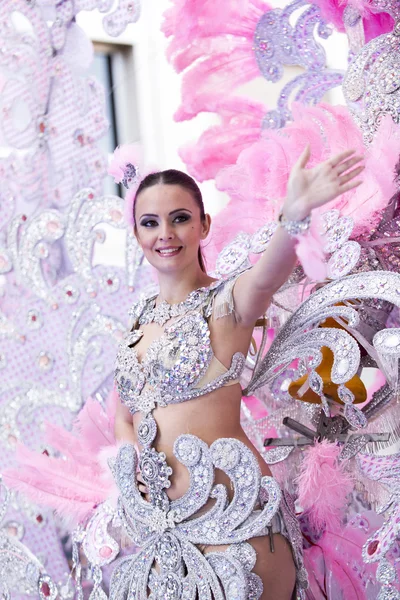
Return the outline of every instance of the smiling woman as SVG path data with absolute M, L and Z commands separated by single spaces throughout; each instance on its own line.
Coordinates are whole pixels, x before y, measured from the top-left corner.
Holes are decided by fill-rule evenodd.
M 133 324 L 121 344 L 116 363 L 115 381 L 119 396 L 115 424 L 116 438 L 125 442 L 116 460 L 114 472 L 120 491 L 126 527 L 135 543 L 143 548 L 138 554 L 126 557 L 114 572 L 111 583 L 110 600 L 125 598 L 136 590 L 147 589 L 159 597 L 184 598 L 185 585 L 191 589 L 190 598 L 239 598 L 249 600 L 289 600 L 294 592 L 296 577 L 300 587 L 306 585 L 297 525 L 266 463 L 247 437 L 240 424 L 241 389 L 239 382 L 257 319 L 265 313 L 272 296 L 290 275 L 296 260 L 295 239 L 309 228 L 311 211 L 358 184 L 356 178 L 362 171 L 361 158 L 352 151 L 345 152 L 312 169 L 306 169 L 310 153 L 306 148 L 292 171 L 279 225 L 257 265 L 223 280 L 215 280 L 206 273 L 199 244 L 209 235 L 211 219 L 205 212 L 199 187 L 190 176 L 173 170 L 150 174 L 138 186 L 133 205 L 134 232 L 147 260 L 157 271 L 160 293 L 142 299 L 132 309 Z
M 168 216 L 164 224 L 168 228 L 163 232 L 167 240 L 160 240 L 155 251 L 161 256 L 176 256 L 185 246 L 178 247 L 167 243 L 172 231 L 168 230 L 169 226 L 186 225 L 186 228 L 180 227 L 179 232 L 184 233 L 186 229 L 196 230 L 196 226 L 200 223 L 202 230 L 200 237 L 201 240 L 205 239 L 209 233 L 210 223 L 210 217 L 205 212 L 202 194 L 194 179 L 180 171 L 172 169 L 150 174 L 142 180 L 136 193 L 133 209 L 134 214 L 135 232 L 139 240 L 143 228 L 157 228 L 157 234 L 160 235 L 160 229 L 163 225 L 163 217 Z M 197 251 L 198 261 L 201 269 L 204 273 L 206 270 L 200 245 L 198 245 Z M 170 199 L 176 201 L 176 207 L 169 211 L 168 215 L 165 214 L 165 206 L 171 208 Z M 146 257 L 152 265 L 153 264 L 150 257 L 142 246 Z M 151 205 L 155 207 L 154 211 L 150 210 Z M 182 198 L 181 206 L 178 204 Z

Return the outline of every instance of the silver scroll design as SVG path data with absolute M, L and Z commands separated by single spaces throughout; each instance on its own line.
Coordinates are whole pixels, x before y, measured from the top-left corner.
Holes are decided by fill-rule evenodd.
M 281 79 L 285 65 L 298 65 L 304 68 L 305 72 L 295 77 L 283 87 L 278 100 L 277 108 L 267 113 L 263 122 L 263 126 L 268 129 L 277 129 L 283 127 L 291 118 L 289 99 L 308 105 L 316 104 L 321 101 L 323 97 L 328 90 L 341 85 L 344 74 L 328 68 L 325 50 L 321 43 L 317 40 L 316 33 L 320 39 L 327 39 L 333 31 L 322 18 L 319 8 L 306 0 L 294 0 L 282 9 L 276 9 L 267 11 L 258 22 L 254 37 L 254 53 L 261 74 L 269 81 L 275 83 Z
M 362 474 L 371 480 L 379 483 L 389 492 L 389 498 L 386 503 L 378 509 L 378 513 L 386 513 L 386 517 L 382 526 L 372 534 L 363 546 L 362 555 L 365 563 L 379 562 L 376 574 L 377 580 L 383 585 L 378 596 L 378 600 L 392 599 L 398 600 L 400 595 L 397 589 L 392 585 L 397 579 L 397 572 L 396 567 L 390 559 L 390 554 L 398 539 L 400 532 L 400 453 L 384 456 L 380 456 L 360 454 L 357 458 L 358 466 Z
M 378 354 L 380 361 L 380 365 L 386 376 L 389 383 L 396 391 L 398 390 L 399 368 L 398 362 L 400 358 L 400 328 L 393 328 L 379 331 L 373 338 L 373 344 Z
M 267 383 L 273 382 L 279 375 L 294 359 L 301 359 L 306 372 L 311 376 L 309 383 L 311 388 L 315 377 L 314 369 L 320 363 L 322 356 L 320 350 L 325 345 L 332 350 L 334 357 L 331 378 L 334 383 L 345 385 L 357 372 L 360 365 L 360 352 L 353 335 L 362 343 L 366 343 L 369 354 L 385 371 L 385 363 L 382 359 L 382 347 L 377 351 L 357 330 L 359 315 L 354 305 L 336 306 L 356 298 L 361 304 L 358 309 L 363 308 L 363 301 L 371 298 L 385 301 L 400 306 L 400 274 L 381 271 L 379 272 L 367 272 L 351 275 L 326 285 L 311 295 L 288 320 L 277 336 L 264 359 L 260 363 L 244 394 L 249 395 Z M 343 330 L 317 327 L 330 315 L 339 320 L 344 317 L 353 336 Z M 353 422 L 363 421 L 354 414 L 356 407 L 347 408 L 348 415 L 354 416 Z
M 136 482 L 137 455 L 133 446 L 126 444 L 120 450 L 112 469 L 120 491 L 119 513 L 127 533 L 133 542 L 141 546 L 139 554 L 123 558 L 113 573 L 110 589 L 110 600 L 147 598 L 148 587 L 153 599 L 166 597 L 180 599 L 193 600 L 197 597 L 221 600 L 228 597 L 247 599 L 251 590 L 255 599 L 262 593 L 262 581 L 251 572 L 255 562 L 254 550 L 246 541 L 253 537 L 265 534 L 280 505 L 281 491 L 273 477 L 262 477 L 256 458 L 246 446 L 236 439 L 224 438 L 215 441 L 210 447 L 198 438 L 190 434 L 179 436 L 174 445 L 174 453 L 178 460 L 187 467 L 190 475 L 190 487 L 182 497 L 170 502 L 169 509 L 164 511 L 152 505 L 141 496 Z M 214 485 L 214 468 L 224 471 L 233 483 L 234 495 L 229 503 L 226 487 L 221 484 Z M 228 551 L 203 555 L 196 545 L 230 545 Z M 206 504 L 210 497 L 216 501 L 210 509 L 196 517 L 196 513 Z M 268 499 L 256 514 L 254 508 L 262 493 Z M 228 567 L 231 574 L 228 581 L 225 574 Z
M 124 279 L 129 288 L 134 288 L 136 275 L 143 259 L 143 254 L 134 237 L 132 232 L 127 232 L 125 253 L 126 261 L 125 273 L 120 269 L 109 270 L 109 281 L 102 282 L 98 272 L 93 268 L 93 256 L 95 244 L 105 242 L 106 235 L 98 226 L 102 224 L 106 224 L 116 229 L 126 229 L 123 213 L 124 201 L 116 196 L 97 196 L 92 188 L 84 188 L 74 196 L 65 214 L 53 209 L 44 210 L 29 220 L 25 215 L 20 215 L 11 220 L 7 230 L 6 242 L 0 247 L 0 263 L 5 266 L 0 268 L 0 272 L 10 272 L 14 269 L 20 284 L 26 286 L 38 297 L 53 305 L 66 301 L 71 302 L 76 301 L 73 288 L 65 289 L 72 274 L 78 276 L 80 285 L 89 293 L 96 295 L 102 288 L 111 293 L 119 290 L 113 280 Z M 52 256 L 52 244 L 63 239 L 68 260 L 73 270 L 65 277 L 60 277 L 62 271 L 57 263 L 57 256 Z M 46 276 L 43 266 L 47 261 L 51 266 L 52 277 Z
M 381 560 L 391 548 L 395 542 L 400 532 L 400 453 L 386 456 L 380 456 L 361 454 L 357 457 L 358 466 L 362 474 L 372 481 L 376 481 L 389 491 L 389 498 L 384 506 L 380 507 L 379 513 L 387 512 L 387 517 L 382 527 L 374 532 L 373 536 L 367 541 L 363 548 L 363 558 L 365 562 L 375 562 Z
M 39 561 L 23 543 L 19 540 L 17 535 L 9 535 L 7 528 L 2 522 L 6 514 L 10 496 L 10 494 L 3 484 L 0 475 L 0 596 L 6 600 L 11 600 L 11 593 L 39 595 L 40 600 L 54 600 L 58 595 L 59 591 L 54 583 L 48 575 L 44 572 L 44 568 Z

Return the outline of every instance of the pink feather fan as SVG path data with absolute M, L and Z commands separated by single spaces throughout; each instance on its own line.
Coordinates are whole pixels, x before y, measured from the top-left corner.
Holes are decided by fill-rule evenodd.
M 213 112 L 213 105 L 216 93 L 225 96 L 241 85 L 260 75 L 253 48 L 256 26 L 262 16 L 272 8 L 263 0 L 234 0 L 230 2 L 219 2 L 192 0 L 176 0 L 172 8 L 166 11 L 164 17 L 163 32 L 171 40 L 166 54 L 177 72 L 185 71 L 182 82 L 182 103 L 175 116 L 178 121 L 190 119 L 203 111 Z
M 116 454 L 118 449 L 113 432 L 113 425 L 117 398 L 117 394 L 113 390 L 108 399 L 105 411 L 96 400 L 89 398 L 79 414 L 71 432 L 66 431 L 52 424 L 46 425 L 45 442 L 61 453 L 62 457 L 57 458 L 30 450 L 22 444 L 18 445 L 16 455 L 18 466 L 7 470 L 3 473 L 5 484 L 29 497 L 35 503 L 51 508 L 71 527 L 86 520 L 97 505 L 114 495 L 115 484 L 102 456 L 106 448 L 110 456 Z
M 301 467 L 301 472 L 297 479 L 298 489 L 298 501 L 302 509 L 307 512 L 310 524 L 317 533 L 325 528 L 330 531 L 337 531 L 340 525 L 348 495 L 353 489 L 352 477 L 338 461 L 340 449 L 337 444 L 324 440 L 320 442 L 315 442 L 304 454 Z
M 195 143 L 191 143 L 180 149 L 179 153 L 193 177 L 200 181 L 214 179 L 221 169 L 235 164 L 240 153 L 260 138 L 261 126 L 266 109 L 263 104 L 244 98 L 232 96 L 226 98 L 216 94 L 213 101 L 210 96 L 209 105 L 220 119 L 220 123 L 207 129 Z
M 260 76 L 253 47 L 256 28 L 261 17 L 271 9 L 270 5 L 262 0 L 235 0 L 217 3 L 207 0 L 175 0 L 172 7 L 167 10 L 164 15 L 163 32 L 170 41 L 166 55 L 178 73 L 185 71 L 182 82 L 182 102 L 175 116 L 178 121 L 190 119 L 203 111 L 213 112 L 213 104 L 216 93 L 225 96 L 240 86 Z M 393 29 L 393 19 L 386 13 L 375 13 L 370 7 L 368 0 L 312 0 L 320 9 L 323 17 L 340 31 L 344 31 L 343 16 L 346 5 L 352 5 L 359 10 L 363 17 L 366 37 L 367 41 Z
M 390 116 L 383 120 L 372 144 L 366 148 L 363 143 L 362 134 L 354 122 L 346 107 L 322 105 L 315 107 L 306 107 L 299 105 L 293 106 L 293 122 L 280 131 L 264 131 L 261 139 L 250 146 L 239 155 L 236 164 L 220 171 L 216 178 L 217 188 L 226 192 L 234 199 L 241 200 L 242 209 L 239 202 L 235 202 L 235 213 L 237 220 L 248 214 L 248 199 L 252 204 L 252 212 L 256 215 L 261 214 L 271 220 L 275 219 L 285 196 L 290 171 L 307 144 L 311 146 L 311 158 L 306 168 L 310 168 L 334 155 L 350 148 L 365 156 L 365 170 L 362 176 L 364 184 L 340 196 L 318 212 L 335 208 L 340 209 L 343 215 L 351 216 L 355 222 L 354 235 L 367 234 L 380 220 L 380 212 L 386 205 L 397 189 L 393 180 L 394 169 L 399 153 L 399 133 Z M 225 211 L 231 210 L 229 204 Z

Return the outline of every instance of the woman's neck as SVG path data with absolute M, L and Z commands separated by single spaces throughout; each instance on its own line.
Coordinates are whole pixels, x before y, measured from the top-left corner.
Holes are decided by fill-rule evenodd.
M 176 304 L 185 300 L 190 292 L 201 287 L 206 287 L 211 284 L 214 280 L 204 272 L 200 268 L 189 273 L 185 272 L 175 273 L 158 273 L 158 279 L 160 290 L 160 299 L 166 301 L 170 304 Z

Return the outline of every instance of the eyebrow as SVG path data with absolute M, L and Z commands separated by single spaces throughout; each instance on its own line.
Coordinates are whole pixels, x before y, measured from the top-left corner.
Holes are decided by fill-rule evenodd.
M 178 212 L 180 212 L 184 211 L 189 213 L 192 214 L 192 211 L 188 210 L 190 209 L 183 208 L 179 208 L 181 209 L 176 209 L 170 212 L 169 215 L 170 216 Z M 159 215 L 155 214 L 148 213 L 141 215 L 140 219 L 144 218 L 145 217 L 159 217 Z

